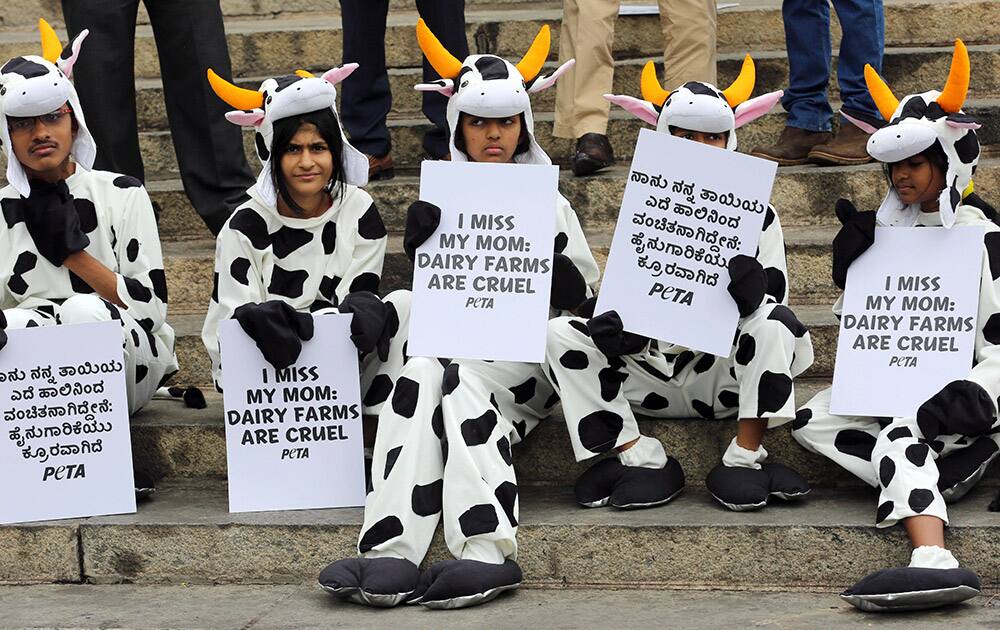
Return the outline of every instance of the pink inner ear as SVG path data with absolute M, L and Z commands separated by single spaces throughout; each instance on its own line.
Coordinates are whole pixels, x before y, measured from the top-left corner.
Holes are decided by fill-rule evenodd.
M 776 105 L 783 95 L 783 91 L 779 90 L 774 92 L 768 93 L 746 101 L 737 107 L 735 111 L 735 127 L 738 128 L 766 114 Z
M 619 95 L 605 94 L 604 98 L 610 102 L 618 105 L 641 120 L 647 123 L 655 126 L 657 124 L 658 114 L 653 104 L 647 101 L 624 95 Z
M 965 129 L 971 129 L 975 130 L 981 128 L 981 124 L 974 122 L 962 122 L 956 121 L 946 120 L 947 125 L 954 128 Z
M 557 80 L 561 76 L 575 65 L 575 59 L 570 59 L 555 70 L 551 75 L 537 79 L 527 91 L 532 94 L 540 92 L 554 85 Z
M 235 124 L 246 127 L 252 126 L 257 127 L 263 122 L 265 115 L 262 110 L 257 109 L 250 111 L 235 110 L 226 113 L 225 116 L 228 121 Z
M 853 117 L 842 110 L 839 112 L 843 117 L 852 123 L 866 133 L 870 135 L 875 133 L 878 129 L 874 126 L 857 118 Z
M 418 84 L 414 86 L 415 90 L 423 92 L 437 92 L 447 97 L 453 96 L 454 91 L 452 79 L 443 79 L 444 85 L 436 83 Z
M 68 44 L 72 52 L 68 59 L 63 59 L 60 57 L 57 61 L 57 66 L 67 77 L 71 77 L 73 67 L 79 55 L 82 43 L 89 34 L 89 29 L 84 29 Z
M 351 74 L 359 67 L 359 63 L 349 63 L 339 67 L 330 69 L 322 75 L 322 78 L 334 85 L 335 85 L 347 78 Z

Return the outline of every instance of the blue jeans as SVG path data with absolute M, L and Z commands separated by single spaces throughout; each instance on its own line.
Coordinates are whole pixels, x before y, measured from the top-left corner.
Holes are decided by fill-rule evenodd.
M 787 126 L 813 131 L 830 131 L 833 112 L 827 98 L 827 88 L 831 71 L 830 7 L 828 0 L 784 0 L 782 9 L 789 63 L 789 86 L 782 99 L 782 105 L 788 113 Z M 844 109 L 880 118 L 867 89 L 864 77 L 864 65 L 869 64 L 881 72 L 884 43 L 884 17 L 882 0 L 832 0 L 843 32 L 837 69 L 838 82 Z

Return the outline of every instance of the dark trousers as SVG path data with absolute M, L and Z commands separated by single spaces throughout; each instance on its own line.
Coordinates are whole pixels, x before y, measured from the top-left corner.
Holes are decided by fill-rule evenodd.
M 255 182 L 244 153 L 240 129 L 223 118 L 230 108 L 213 93 L 204 75 L 209 66 L 225 78 L 232 75 L 219 0 L 144 0 L 158 49 L 166 110 L 183 185 L 189 200 L 213 234 L 217 234 L 233 210 L 246 199 L 245 190 Z M 91 30 L 74 69 L 74 78 L 89 127 L 99 148 L 95 167 L 146 179 L 139 149 L 134 76 L 134 46 L 138 0 L 61 0 L 68 31 L 73 35 L 85 28 Z
M 386 121 L 392 102 L 385 56 L 385 34 L 389 0 L 341 0 L 343 28 L 343 63 L 356 62 L 361 66 L 341 84 L 341 113 L 344 125 L 354 146 L 365 153 L 378 156 L 386 155 L 391 149 L 391 140 Z M 464 12 L 465 0 L 416 0 L 416 7 L 428 26 L 446 48 L 460 61 L 470 54 L 466 38 Z M 447 98 L 435 92 L 423 93 L 423 113 L 435 126 L 424 135 L 423 148 L 432 158 L 439 158 L 449 152 L 446 113 Z M 430 82 L 441 78 L 423 59 L 423 82 Z

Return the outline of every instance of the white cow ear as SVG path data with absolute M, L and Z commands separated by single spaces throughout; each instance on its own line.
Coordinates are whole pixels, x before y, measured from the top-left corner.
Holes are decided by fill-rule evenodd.
M 421 84 L 417 84 L 414 89 L 418 91 L 427 92 L 437 92 L 446 97 L 451 97 L 454 93 L 454 83 L 452 79 L 441 79 L 431 83 Z
M 735 127 L 738 128 L 768 113 L 780 100 L 783 94 L 782 90 L 773 92 L 762 95 L 746 101 L 737 106 L 735 110 Z
M 264 111 L 260 109 L 248 110 L 250 111 L 238 110 L 230 111 L 225 114 L 226 119 L 230 122 L 245 127 L 258 127 L 263 121 L 265 117 Z
M 322 75 L 322 78 L 334 85 L 336 85 L 345 79 L 359 67 L 359 63 L 349 63 L 339 67 L 333 68 L 329 70 Z
M 537 78 L 531 85 L 528 90 L 529 94 L 534 94 L 542 91 L 554 85 L 557 80 L 561 76 L 575 65 L 575 59 L 570 59 L 559 67 L 550 75 Z
M 67 77 L 71 77 L 73 67 L 78 57 L 83 41 L 89 34 L 89 30 L 84 29 L 66 45 L 57 61 L 57 66 Z
M 625 95 L 604 94 L 603 97 L 610 102 L 618 105 L 636 117 L 645 122 L 655 126 L 658 121 L 659 113 L 654 105 L 648 101 Z

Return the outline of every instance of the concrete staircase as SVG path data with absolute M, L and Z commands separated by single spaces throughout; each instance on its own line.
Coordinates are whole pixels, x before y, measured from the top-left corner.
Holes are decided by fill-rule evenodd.
M 870 571 L 907 560 L 902 531 L 874 529 L 875 492 L 826 460 L 801 450 L 784 427 L 766 437 L 771 456 L 805 473 L 817 488 L 807 503 L 748 514 L 725 512 L 702 488 L 704 476 L 718 460 L 733 433 L 734 423 L 698 420 L 642 421 L 644 431 L 659 437 L 684 466 L 690 487 L 680 499 L 665 508 L 636 512 L 576 509 L 568 487 L 584 467 L 574 463 L 559 416 L 542 425 L 514 454 L 522 485 L 520 560 L 528 584 L 543 587 L 622 587 L 834 590 Z M 209 410 L 195 411 L 156 401 L 132 420 L 136 459 L 164 478 L 154 499 L 132 515 L 0 527 L 0 584 L 59 582 L 136 583 L 296 583 L 313 578 L 328 560 L 352 554 L 362 516 L 359 509 L 230 515 L 227 510 L 221 397 L 209 393 Z M 171 301 L 169 318 L 178 333 L 179 383 L 209 386 L 211 371 L 199 335 L 212 284 L 213 242 L 183 194 L 164 113 L 155 49 L 149 26 L 139 26 L 136 47 L 137 90 L 143 154 L 150 177 L 147 188 L 160 213 Z M 792 303 L 812 331 L 817 361 L 796 389 L 800 403 L 830 383 L 838 328 L 829 308 L 837 292 L 830 281 L 829 244 L 837 228 L 832 203 L 842 195 L 869 209 L 878 204 L 886 186 L 880 166 L 779 168 L 773 199 L 785 228 Z M 1000 147 L 1000 12 L 990 0 L 886 0 L 886 77 L 898 95 L 944 84 L 955 36 L 964 38 L 972 54 L 973 80 L 968 109 L 981 117 L 983 143 Z M 222 0 L 235 75 L 253 88 L 266 75 L 298 68 L 323 69 L 340 62 L 341 24 L 334 3 L 318 0 Z M 394 0 L 386 40 L 395 100 L 391 120 L 395 158 L 403 173 L 392 181 L 370 185 L 391 234 L 384 290 L 408 286 L 412 269 L 402 253 L 401 236 L 406 206 L 417 197 L 421 134 L 426 127 L 412 85 L 418 80 L 420 59 L 412 31 L 416 16 L 410 3 Z M 788 77 L 779 0 L 751 0 L 719 15 L 720 84 L 735 78 L 743 52 L 751 52 L 758 64 L 758 93 L 781 88 Z M 621 164 L 594 178 L 577 179 L 564 170 L 560 187 L 579 214 L 600 264 L 605 260 L 639 123 L 615 110 L 609 131 Z M 505 55 L 520 57 L 541 24 L 554 27 L 553 65 L 561 11 L 559 3 L 467 0 L 469 45 Z M 981 575 L 988 590 L 1000 589 L 999 519 L 985 509 L 1000 480 L 994 469 L 979 490 L 953 509 L 949 540 L 958 557 Z M 646 60 L 663 54 L 658 17 L 621 17 L 615 34 L 616 92 L 638 94 L 638 71 Z M 50 0 L 13 0 L 0 14 L 0 58 L 37 51 L 34 17 L 45 15 L 60 23 Z M 536 133 L 557 162 L 567 157 L 572 143 L 551 137 L 553 89 L 536 101 Z M 777 111 L 739 132 L 743 150 L 778 136 L 785 115 Z M 991 200 L 1000 188 L 1000 159 L 984 159 L 979 166 L 976 185 Z M 441 540 L 435 541 L 429 561 L 449 556 Z

